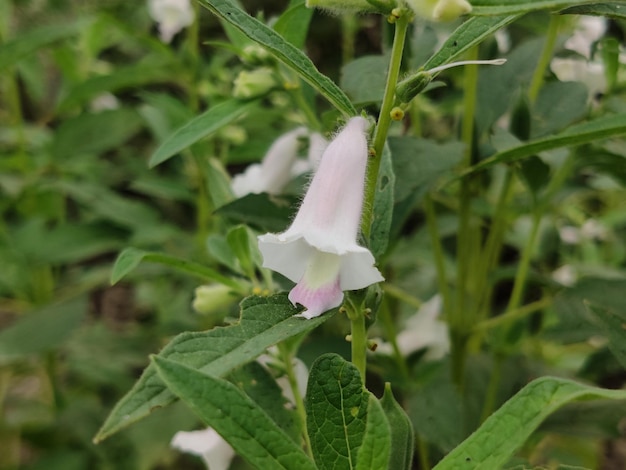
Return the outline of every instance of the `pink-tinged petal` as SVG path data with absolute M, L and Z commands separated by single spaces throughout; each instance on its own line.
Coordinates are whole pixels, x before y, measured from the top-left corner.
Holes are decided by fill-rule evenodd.
M 367 119 L 356 117 L 350 120 L 344 128 L 328 146 L 324 152 L 318 169 L 315 174 L 293 223 L 286 233 L 306 233 L 317 230 L 325 233 L 333 242 L 346 245 L 355 243 L 359 228 L 363 199 L 365 176 L 368 154 L 366 131 L 369 125 Z
M 299 315 L 308 319 L 316 317 L 329 310 L 342 304 L 343 298 L 343 293 L 340 286 L 339 273 L 341 260 L 338 255 L 321 252 L 316 252 L 309 260 L 305 273 L 298 283 L 291 291 L 289 295 L 289 299 L 294 305 L 299 304 L 307 309 Z

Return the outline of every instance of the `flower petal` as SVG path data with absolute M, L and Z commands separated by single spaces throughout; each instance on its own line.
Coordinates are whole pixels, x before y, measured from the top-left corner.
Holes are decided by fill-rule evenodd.
M 289 299 L 294 305 L 299 304 L 307 308 L 300 315 L 308 319 L 316 317 L 329 310 L 340 305 L 343 300 L 343 293 L 340 286 L 339 273 L 341 260 L 338 255 L 321 252 L 316 252 L 310 259 L 306 270 L 302 278 L 289 294 Z

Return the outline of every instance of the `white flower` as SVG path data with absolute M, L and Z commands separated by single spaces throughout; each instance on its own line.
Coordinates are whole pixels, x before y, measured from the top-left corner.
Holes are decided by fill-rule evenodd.
M 585 239 L 592 240 L 600 240 L 598 241 L 606 240 L 608 232 L 606 226 L 599 222 L 595 219 L 589 219 L 585 221 L 580 230 L 581 234 Z
M 208 428 L 203 430 L 187 432 L 181 431 L 175 434 L 171 442 L 171 446 L 185 452 L 200 456 L 210 470 L 227 470 L 235 454 L 232 448 L 213 428 Z
M 312 318 L 342 304 L 344 291 L 360 289 L 383 280 L 382 274 L 374 267 L 374 257 L 368 249 L 357 244 L 357 237 L 362 208 L 366 166 L 368 158 L 367 131 L 368 121 L 360 116 L 351 119 L 345 127 L 327 147 L 298 212 L 291 226 L 281 234 L 266 234 L 259 237 L 259 247 L 263 257 L 263 266 L 280 273 L 298 284 L 288 293 L 292 304 L 302 304 L 306 309 L 301 315 L 307 318 Z
M 577 227 L 571 226 L 563 226 L 558 229 L 560 239 L 564 243 L 570 245 L 576 245 L 580 243 L 581 236 L 580 231 Z
M 551 60 L 550 68 L 561 82 L 576 81 L 581 82 L 586 85 L 589 92 L 589 96 L 592 98 L 606 91 L 607 83 L 604 69 L 604 65 L 600 62 L 586 62 L 588 61 L 572 58 L 560 58 L 556 57 Z
M 428 360 L 438 360 L 445 356 L 450 350 L 450 346 L 447 323 L 438 320 L 442 307 L 442 300 L 440 295 L 436 295 L 428 301 L 424 303 L 414 315 L 409 318 L 405 325 L 405 329 L 398 334 L 396 339 L 399 350 L 404 357 L 422 349 L 427 349 L 423 359 Z M 388 355 L 392 354 L 393 349 L 390 343 L 380 343 L 375 351 Z
M 434 21 L 451 21 L 467 13 L 471 12 L 472 8 L 471 4 L 466 0 L 407 0 L 407 5 L 419 16 Z
M 277 347 L 274 346 L 269 348 L 266 354 L 259 356 L 256 361 L 272 372 L 285 369 L 285 365 L 279 355 Z M 294 356 L 292 363 L 296 380 L 298 391 L 301 397 L 305 397 L 309 374 L 308 369 L 304 362 L 298 358 Z M 293 391 L 286 373 L 276 377 L 276 382 L 280 388 L 284 397 L 293 405 L 296 403 Z
M 270 194 L 279 194 L 291 178 L 291 169 L 297 157 L 299 143 L 298 139 L 307 135 L 305 127 L 299 127 L 279 137 L 270 147 L 260 164 L 253 164 L 247 167 L 244 173 L 235 176 L 230 184 L 236 197 L 242 197 L 247 194 L 266 192 Z
M 578 276 L 576 269 L 572 265 L 566 264 L 552 272 L 551 276 L 553 280 L 567 287 L 571 287 L 576 283 Z
M 582 16 L 580 17 L 573 35 L 568 38 L 564 45 L 565 48 L 576 52 L 588 59 L 590 58 L 593 44 L 603 37 L 606 31 L 607 25 L 606 18 L 594 16 Z
M 189 0 L 148 0 L 148 8 L 150 15 L 158 24 L 160 37 L 163 42 L 169 43 L 175 35 L 184 28 L 190 25 L 194 20 L 194 11 Z
M 308 172 L 317 170 L 322 156 L 329 142 L 318 132 L 312 132 L 309 136 L 309 147 L 306 160 L 302 159 L 297 160 L 292 167 L 291 172 L 292 176 L 297 176 Z
M 114 110 L 119 108 L 120 106 L 119 100 L 111 93 L 106 92 L 96 96 L 90 103 L 90 108 L 93 112 L 97 112 L 109 110 Z
M 550 67 L 559 80 L 564 82 L 571 81 L 578 81 L 583 83 L 588 87 L 590 99 L 605 92 L 607 87 L 604 65 L 601 61 L 591 60 L 591 53 L 594 43 L 604 36 L 607 26 L 606 19 L 601 17 L 581 16 L 573 33 L 564 44 L 565 48 L 578 53 L 585 58 L 562 58 L 556 57 L 552 59 Z

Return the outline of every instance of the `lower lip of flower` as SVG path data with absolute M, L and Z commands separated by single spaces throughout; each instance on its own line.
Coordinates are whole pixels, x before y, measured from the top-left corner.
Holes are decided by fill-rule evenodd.
M 320 251 L 316 251 L 311 257 L 307 266 L 304 274 L 297 284 L 289 294 L 289 299 L 294 305 L 299 304 L 307 308 L 299 315 L 308 319 L 316 317 L 328 310 L 338 306 L 343 302 L 343 293 L 340 287 L 339 273 L 341 264 L 339 255 Z

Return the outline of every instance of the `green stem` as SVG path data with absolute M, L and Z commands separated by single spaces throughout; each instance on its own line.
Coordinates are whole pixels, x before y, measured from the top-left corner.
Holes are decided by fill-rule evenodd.
M 391 296 L 416 308 L 420 308 L 423 302 L 409 293 L 398 287 L 388 282 L 384 282 L 382 286 L 383 291 Z
M 541 218 L 541 211 L 534 210 L 531 231 L 526 244 L 523 249 L 522 256 L 516 275 L 512 292 L 506 311 L 507 313 L 518 308 L 521 301 L 530 266 L 531 261 L 539 229 Z
M 502 373 L 503 356 L 497 354 L 494 359 L 494 363 L 492 368 L 484 402 L 480 422 L 484 422 L 491 414 L 495 408 L 498 391 Z
M 431 468 L 429 454 L 428 444 L 416 434 L 416 440 L 419 459 L 420 465 L 420 470 L 430 470 Z
M 392 318 L 390 312 L 389 306 L 384 297 L 384 299 L 378 314 L 378 319 L 380 319 L 387 339 L 388 339 L 392 346 L 396 362 L 404 379 L 409 380 L 410 376 L 408 367 L 404 358 L 399 348 L 397 341 L 397 332 Z
M 346 64 L 354 58 L 355 44 L 355 37 L 358 27 L 358 23 L 357 16 L 352 14 L 345 14 L 341 16 L 342 32 L 342 63 Z
M 494 213 L 493 218 L 493 222 L 488 235 L 483 253 L 481 257 L 481 264 L 478 279 L 478 285 L 477 292 L 479 296 L 479 318 L 483 319 L 487 316 L 491 290 L 488 284 L 488 277 L 496 262 L 503 243 L 503 236 L 506 228 L 507 222 L 506 214 L 513 187 L 513 172 L 507 168 Z
M 298 88 L 293 90 L 294 91 L 290 94 L 298 108 L 304 113 L 307 119 L 308 124 L 309 128 L 318 130 L 322 128 L 319 120 L 315 112 L 307 101 L 305 97 L 301 86 L 298 86 Z
M 536 68 L 532 77 L 528 92 L 531 103 L 534 103 L 542 86 L 545 74 L 553 54 L 561 21 L 560 15 L 551 15 L 551 18 L 546 36 L 546 40 Z
M 398 80 L 406 36 L 410 19 L 410 15 L 406 12 L 397 19 L 396 23 L 387 79 L 378 121 L 374 134 L 373 145 L 374 154 L 368 166 L 366 181 L 365 199 L 363 216 L 361 228 L 365 238 L 369 239 L 373 217 L 373 210 L 376 187 L 383 149 L 391 122 L 390 113 L 395 101 L 395 90 Z
M 353 304 L 347 303 L 343 305 L 347 309 L 347 314 L 351 324 L 351 360 L 359 372 L 362 380 L 363 385 L 365 385 L 367 340 L 367 336 L 364 313 L 355 308 Z
M 503 314 L 478 323 L 474 328 L 474 331 L 485 331 L 524 318 L 533 313 L 547 307 L 552 303 L 551 297 L 547 297 L 507 312 Z
M 301 427 L 307 453 L 313 459 L 312 449 L 310 440 L 307 429 L 306 410 L 303 399 L 300 393 L 296 375 L 293 365 L 293 357 L 288 347 L 281 343 L 278 346 L 278 348 L 285 367 L 287 378 L 295 400 L 296 410 L 301 423 Z
M 470 258 L 477 253 L 472 253 L 471 247 L 473 241 L 479 241 L 478 227 L 471 227 L 471 181 L 465 177 L 461 182 L 459 197 L 459 228 L 457 234 L 457 280 L 456 303 L 451 309 L 448 317 L 451 329 L 451 354 L 453 379 L 459 388 L 463 390 L 465 355 L 467 344 L 467 325 L 471 325 L 472 319 L 466 317 L 473 314 L 472 306 L 465 301 L 469 288 L 469 274 Z M 476 106 L 476 91 L 478 79 L 478 69 L 476 65 L 468 65 L 465 69 L 463 116 L 461 132 L 463 142 L 465 146 L 465 152 L 463 162 L 463 168 L 469 167 L 471 162 L 474 134 L 474 117 Z M 479 52 L 475 46 L 468 54 L 468 60 L 476 60 Z
M 436 216 L 432 199 L 428 194 L 424 200 L 424 207 L 428 229 L 431 241 L 437 274 L 438 287 L 443 300 L 444 311 L 447 315 L 452 306 L 447 280 L 444 257 L 441 242 L 441 237 L 438 229 Z

